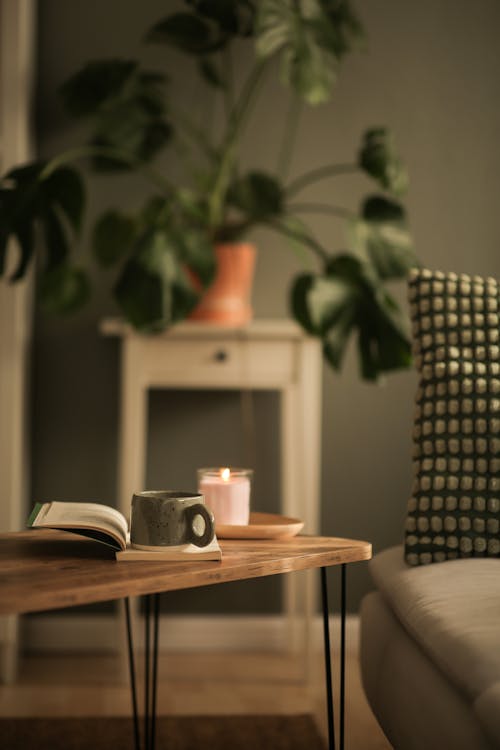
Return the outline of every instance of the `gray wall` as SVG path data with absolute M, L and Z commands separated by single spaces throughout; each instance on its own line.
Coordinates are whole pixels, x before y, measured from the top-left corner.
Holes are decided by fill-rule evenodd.
M 500 5 L 494 0 L 422 0 L 359 0 L 356 4 L 368 31 L 367 49 L 346 61 L 332 104 L 303 114 L 300 144 L 292 165 L 292 174 L 332 161 L 351 161 L 365 127 L 381 124 L 391 126 L 409 169 L 411 181 L 407 204 L 419 257 L 432 268 L 500 276 L 498 201 L 500 190 L 500 151 L 497 146 L 500 121 L 500 100 L 498 96 Z M 93 304 L 74 319 L 52 321 L 36 315 L 33 427 L 33 499 L 71 499 L 94 498 L 113 504 L 116 493 L 118 343 L 98 337 L 97 322 L 102 316 L 116 312 L 105 291 L 110 278 L 98 280 Z M 410 436 L 414 373 L 393 374 L 378 386 L 364 384 L 358 378 L 355 352 L 351 352 L 340 376 L 325 369 L 322 459 L 322 533 L 370 539 L 376 551 L 401 541 L 404 512 L 411 481 Z M 78 138 L 78 128 L 64 118 L 54 93 L 58 84 L 88 58 L 137 55 L 142 31 L 176 4 L 154 0 L 135 2 L 120 0 L 41 0 L 39 16 L 38 136 L 40 153 L 48 156 Z M 151 398 L 148 473 L 148 485 L 191 486 L 199 463 L 245 462 L 245 446 L 236 440 L 241 423 L 237 394 L 162 393 Z M 300 263 L 274 235 L 256 233 L 259 255 L 254 300 L 257 317 L 287 316 L 287 285 Z M 260 509 L 273 510 L 279 489 L 275 468 L 278 454 L 277 403 L 272 393 L 256 396 L 257 450 L 255 503 Z M 268 168 L 281 142 L 275 115 L 285 103 L 278 85 L 268 86 L 245 144 L 246 164 Z M 220 609 L 248 611 L 276 608 L 278 593 L 275 581 L 257 583 L 246 595 L 238 589 L 221 589 L 216 600 Z M 141 181 L 105 178 L 91 183 L 89 215 L 109 205 L 132 205 L 143 189 Z M 308 197 L 354 206 L 368 184 L 356 176 L 324 182 Z M 318 234 L 332 250 L 343 248 L 343 226 L 320 216 L 313 221 Z M 178 65 L 184 83 L 175 93 L 186 106 L 205 106 L 189 70 Z M 352 566 L 350 607 L 354 610 L 370 585 L 365 566 Z M 178 168 L 170 155 L 164 163 L 174 178 Z M 175 607 L 191 609 L 189 597 L 180 597 Z M 152 49 L 146 58 L 156 64 L 163 53 Z M 87 264 L 85 238 L 79 251 Z M 207 437 L 215 430 L 220 440 Z M 401 285 L 396 294 L 405 299 Z

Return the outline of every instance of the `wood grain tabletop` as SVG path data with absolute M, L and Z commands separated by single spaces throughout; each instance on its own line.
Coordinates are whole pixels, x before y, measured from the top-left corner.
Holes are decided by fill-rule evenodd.
M 113 550 L 95 542 L 61 531 L 35 529 L 29 531 L 0 535 L 0 615 L 33 612 L 116 599 L 124 597 L 196 587 L 290 572 L 300 570 L 367 560 L 371 558 L 371 543 L 349 539 L 301 535 L 283 540 L 218 540 L 222 550 L 222 561 L 198 561 L 176 562 L 154 561 L 116 562 Z

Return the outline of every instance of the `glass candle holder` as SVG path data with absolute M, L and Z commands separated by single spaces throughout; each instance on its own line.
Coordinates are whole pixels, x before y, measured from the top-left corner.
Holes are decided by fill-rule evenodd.
M 249 521 L 250 507 L 251 483 L 253 471 L 249 469 L 224 467 L 198 468 L 198 491 L 204 496 L 205 504 L 213 513 L 216 525 L 248 525 Z

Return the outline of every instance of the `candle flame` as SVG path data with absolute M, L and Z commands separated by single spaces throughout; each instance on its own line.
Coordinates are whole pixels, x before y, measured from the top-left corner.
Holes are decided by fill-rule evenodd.
M 221 470 L 221 477 L 223 481 L 228 481 L 230 477 L 230 470 L 229 468 L 225 468 Z

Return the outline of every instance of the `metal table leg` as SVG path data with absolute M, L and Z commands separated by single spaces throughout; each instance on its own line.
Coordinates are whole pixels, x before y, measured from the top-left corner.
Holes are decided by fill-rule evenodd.
M 136 677 L 129 600 L 125 599 L 129 665 L 134 727 L 134 742 L 135 750 L 154 750 L 156 738 L 156 719 L 158 664 L 158 646 L 159 602 L 160 594 L 153 594 L 153 644 L 151 649 L 151 595 L 146 595 L 145 600 L 144 622 L 145 650 L 144 656 L 145 664 L 144 699 L 143 742 L 141 746 L 137 700 Z
M 130 612 L 130 605 L 129 598 L 124 599 L 126 618 L 128 650 L 129 670 L 130 677 L 131 695 L 133 712 L 134 732 L 134 742 L 135 750 L 141 750 L 139 728 L 139 721 L 137 705 L 136 677 L 135 674 L 135 664 L 133 647 L 131 623 Z
M 144 726 L 143 732 L 144 740 L 144 749 L 149 750 L 149 744 L 150 737 L 149 733 L 150 719 L 149 715 L 150 703 L 149 699 L 150 683 L 150 663 L 151 659 L 150 648 L 150 611 L 151 599 L 150 595 L 145 595 L 144 600 L 145 605 L 144 612 L 144 628 L 145 626 L 144 639 L 145 646 L 144 655 L 144 718 L 143 716 Z
M 328 725 L 328 750 L 335 750 L 334 703 L 332 680 L 331 657 L 329 626 L 329 614 L 326 567 L 322 567 L 320 571 L 321 575 L 321 584 L 323 619 L 324 650 Z M 346 564 L 341 564 L 341 621 L 340 644 L 340 697 L 339 750 L 344 750 L 345 710 L 345 628 L 346 606 Z
M 151 650 L 151 600 L 148 594 L 145 599 L 145 682 L 144 705 L 144 750 L 154 750 L 156 737 L 156 722 L 158 655 L 159 594 L 153 594 L 153 646 Z M 321 584 L 323 619 L 324 651 L 328 724 L 328 750 L 335 750 L 334 712 L 329 625 L 329 615 L 326 566 L 320 569 Z M 339 750 L 344 750 L 345 718 L 345 630 L 346 608 L 346 564 L 341 564 L 341 623 L 340 646 L 340 712 L 339 735 Z M 129 600 L 125 599 L 129 663 L 134 726 L 135 750 L 141 750 L 137 704 L 136 683 Z
M 154 620 L 153 643 L 153 652 L 152 656 L 153 660 L 152 677 L 152 693 L 151 716 L 151 725 L 150 750 L 155 750 L 156 732 L 156 716 L 157 694 L 158 660 L 158 637 L 159 615 L 159 603 L 160 595 L 155 593 L 154 598 L 154 609 L 153 616 Z
M 345 707 L 345 633 L 346 611 L 346 564 L 341 564 L 341 621 L 340 644 L 340 725 L 339 746 L 340 750 L 344 750 Z

